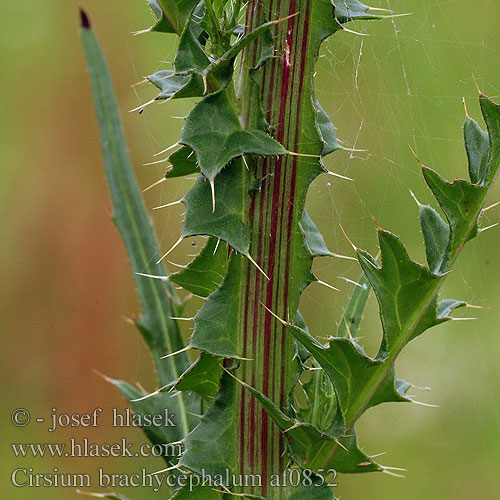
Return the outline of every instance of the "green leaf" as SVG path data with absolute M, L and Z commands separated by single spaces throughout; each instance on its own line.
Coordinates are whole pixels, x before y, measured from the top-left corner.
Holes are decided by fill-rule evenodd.
M 487 191 L 486 187 L 472 185 L 468 182 L 460 179 L 450 183 L 444 179 L 432 169 L 425 167 L 423 169 L 424 177 L 428 185 L 431 189 L 447 218 L 450 229 L 450 240 L 439 270 L 441 274 L 445 272 L 449 269 L 449 263 L 454 259 L 464 242 L 467 241 L 471 233 L 472 229 L 476 224 L 477 220 L 475 216 L 481 209 Z
M 482 93 L 479 98 L 482 114 L 488 130 L 490 146 L 488 164 L 488 173 L 486 181 L 486 184 L 490 186 L 496 179 L 500 165 L 500 106 L 492 101 Z
M 193 75 L 179 75 L 171 70 L 161 70 L 146 78 L 161 91 L 155 98 L 157 100 L 167 100 L 177 98 L 202 97 L 203 93 L 203 82 L 200 77 Z
M 215 356 L 202 352 L 197 360 L 193 364 L 180 378 L 174 389 L 180 391 L 193 391 L 204 397 L 215 397 L 219 389 L 219 381 L 222 370 L 222 360 Z
M 342 24 L 355 20 L 372 20 L 381 18 L 379 16 L 369 13 L 370 7 L 356 0 L 335 0 L 334 4 L 335 6 L 335 16 L 338 22 Z
M 221 473 L 226 478 L 226 471 L 234 472 L 236 465 L 236 432 L 235 428 L 236 416 L 236 381 L 227 373 L 223 373 L 221 378 L 220 389 L 212 407 L 204 414 L 200 423 L 184 440 L 185 451 L 179 463 L 179 467 L 183 467 L 193 472 L 213 477 Z
M 157 0 L 148 0 L 149 5 L 151 9 L 157 20 L 155 24 L 146 30 L 145 31 L 157 32 L 166 33 L 175 33 L 175 30 L 165 15 L 162 9 Z
M 351 296 L 338 325 L 337 334 L 338 337 L 349 338 L 355 338 L 358 332 L 363 314 L 371 289 L 369 281 L 363 273 L 354 288 Z
M 330 434 L 322 432 L 313 425 L 309 423 L 294 421 L 284 413 L 266 396 L 254 388 L 240 381 L 243 386 L 253 395 L 287 438 L 289 450 L 294 461 L 302 468 L 316 471 L 321 467 L 332 468 L 341 473 L 381 471 L 381 467 L 359 449 L 355 432 L 352 428 L 348 436 L 343 437 L 342 445 Z
M 157 241 L 136 180 L 127 150 L 123 129 L 111 81 L 104 56 L 86 15 L 82 13 L 82 24 L 81 37 L 87 59 L 92 85 L 101 136 L 104 164 L 113 202 L 113 219 L 121 234 L 129 257 L 142 307 L 143 318 L 137 323 L 151 351 L 157 367 L 160 383 L 164 385 L 176 379 L 189 365 L 188 357 L 184 353 L 165 363 L 160 359 L 164 354 L 177 351 L 185 347 L 177 322 L 171 318 L 176 316 L 176 305 L 169 297 L 176 297 L 175 290 L 167 283 L 167 290 L 160 281 L 138 275 L 138 273 L 166 276 L 166 268 L 161 264 L 156 264 L 160 255 Z M 185 408 L 186 404 L 184 396 L 180 396 L 176 404 L 180 427 L 187 433 L 189 427 Z
M 343 147 L 339 144 L 333 124 L 328 115 L 324 110 L 315 96 L 313 96 L 313 104 L 316 114 L 316 124 L 323 146 L 321 156 L 325 156 L 335 151 L 343 149 Z
M 447 257 L 447 251 L 450 239 L 450 227 L 433 208 L 421 204 L 419 214 L 421 228 L 424 239 L 427 260 L 429 268 L 432 272 L 438 274 L 443 262 Z
M 488 170 L 489 149 L 490 149 L 488 133 L 484 132 L 475 120 L 467 116 L 464 125 L 464 139 L 469 165 L 469 174 L 472 183 L 480 185 L 485 181 Z
M 330 339 L 328 348 L 324 347 L 310 335 L 296 327 L 290 326 L 289 331 L 305 346 L 332 381 L 342 412 L 343 419 L 347 422 L 353 421 L 359 409 L 359 403 L 365 399 L 366 382 L 378 373 L 383 363 L 381 360 L 375 360 L 367 356 L 359 345 L 347 338 L 336 338 Z M 396 390 L 395 378 L 391 373 L 370 397 L 369 401 L 365 405 L 365 409 L 387 402 L 409 401 Z M 346 431 L 343 427 L 341 435 Z
M 190 147 L 195 151 L 200 169 L 207 179 L 213 180 L 222 169 L 232 160 L 245 154 L 266 155 L 270 156 L 287 154 L 286 149 L 261 130 L 243 130 L 237 115 L 228 98 L 226 92 L 222 91 L 210 95 L 198 103 L 188 116 L 179 142 Z
M 173 1 L 169 0 L 157 0 L 162 10 L 165 17 L 177 34 L 181 34 L 188 21 L 191 17 L 191 14 L 200 0 L 177 0 Z
M 383 358 L 385 353 L 397 348 L 401 342 L 408 342 L 404 337 L 408 327 L 415 327 L 422 310 L 426 308 L 435 294 L 440 282 L 440 278 L 432 274 L 424 267 L 412 261 L 398 238 L 393 233 L 379 229 L 378 234 L 381 253 L 382 267 L 379 267 L 372 257 L 364 251 L 358 251 L 358 255 L 361 265 L 373 288 L 378 299 L 384 334 L 382 346 L 378 356 Z
M 186 237 L 198 235 L 207 235 L 223 240 L 238 252 L 244 255 L 248 255 L 250 246 L 250 228 L 243 222 L 244 212 L 244 205 L 249 196 L 243 181 L 243 173 L 244 165 L 240 159 L 229 164 L 216 178 L 214 182 L 214 189 L 216 204 L 215 211 L 213 211 L 213 202 L 210 184 L 204 176 L 200 175 L 196 183 L 186 194 L 182 200 L 187 208 L 181 236 Z
M 223 280 L 226 273 L 228 258 L 228 248 L 226 243 L 210 236 L 205 246 L 198 256 L 184 269 L 177 273 L 170 275 L 169 280 L 194 294 L 202 297 L 206 297 L 217 289 Z
M 194 318 L 194 330 L 189 344 L 194 348 L 199 349 L 214 355 L 226 358 L 237 358 L 241 357 L 238 335 L 240 318 L 239 309 L 239 303 L 241 296 L 241 256 L 233 252 L 230 259 L 226 276 L 221 286 L 209 296 Z
M 200 173 L 194 152 L 188 147 L 184 146 L 170 155 L 168 159 L 172 166 L 165 175 L 165 178 L 174 178 L 194 174 L 199 174 Z
M 333 256 L 337 255 L 329 251 L 326 245 L 323 237 L 313 221 L 305 209 L 302 212 L 301 219 L 299 225 L 304 235 L 306 248 L 313 257 L 329 256 Z
M 173 64 L 175 74 L 188 74 L 192 73 L 205 74 L 207 69 L 210 65 L 210 60 L 205 53 L 203 46 L 201 44 L 191 28 L 191 23 L 187 23 L 180 38 L 179 46 Z

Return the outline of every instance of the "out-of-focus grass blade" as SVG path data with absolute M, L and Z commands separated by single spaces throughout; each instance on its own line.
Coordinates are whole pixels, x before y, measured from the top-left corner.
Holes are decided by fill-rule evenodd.
M 176 316 L 176 305 L 172 299 L 175 295 L 174 289 L 158 280 L 138 275 L 137 273 L 158 276 L 166 276 L 165 266 L 157 263 L 160 257 L 158 245 L 154 231 L 135 178 L 131 161 L 128 153 L 122 125 L 109 73 L 105 59 L 95 34 L 85 13 L 81 11 L 81 35 L 89 70 L 99 125 L 105 169 L 113 202 L 113 219 L 119 230 L 124 241 L 131 264 L 141 303 L 143 316 L 138 325 L 154 357 L 157 366 L 160 383 L 164 385 L 178 378 L 189 366 L 188 356 L 184 353 L 174 356 L 168 360 L 160 360 L 161 356 L 178 351 L 185 347 L 176 321 L 171 318 Z M 187 420 L 183 394 L 176 398 L 178 403 L 177 414 L 183 421 L 178 423 L 187 433 Z

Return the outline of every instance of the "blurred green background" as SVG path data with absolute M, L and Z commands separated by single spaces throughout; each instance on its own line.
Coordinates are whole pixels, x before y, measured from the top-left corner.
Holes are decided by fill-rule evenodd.
M 154 153 L 176 142 L 183 117 L 193 103 L 179 102 L 150 106 L 142 115 L 126 112 L 153 97 L 153 88 L 130 86 L 171 60 L 175 49 L 173 39 L 160 35 L 131 36 L 131 32 L 150 26 L 152 18 L 145 0 L 44 0 L 37 2 L 0 2 L 0 38 L 1 152 L 0 213 L 4 233 L 0 244 L 2 352 L 1 499 L 75 499 L 74 489 L 13 488 L 9 474 L 16 467 L 32 467 L 35 472 L 94 472 L 101 466 L 109 472 L 131 472 L 146 466 L 151 472 L 163 467 L 160 459 L 14 459 L 10 442 L 63 442 L 71 436 L 99 441 L 118 441 L 124 433 L 104 424 L 94 430 L 68 429 L 51 435 L 43 423 L 17 429 L 9 422 L 12 409 L 26 407 L 34 417 L 49 417 L 52 408 L 65 412 L 88 412 L 99 406 L 109 413 L 111 407 L 126 407 L 116 390 L 93 373 L 93 369 L 154 389 L 150 359 L 134 327 L 124 320 L 137 314 L 138 307 L 126 256 L 110 217 L 110 202 L 106 187 L 88 78 L 78 37 L 78 5 L 88 9 L 110 65 L 139 182 L 145 187 L 161 177 L 162 167 L 142 166 Z M 390 8 L 412 16 L 349 26 L 370 36 L 340 33 L 325 45 L 318 63 L 317 92 L 345 144 L 368 152 L 339 152 L 327 159 L 327 167 L 354 179 L 353 183 L 320 177 L 311 189 L 309 208 L 332 251 L 350 252 L 338 226 L 342 225 L 356 244 L 376 253 L 376 240 L 372 216 L 385 227 L 401 235 L 414 259 L 422 260 L 424 254 L 411 189 L 422 202 L 432 201 L 408 146 L 414 147 L 423 161 L 450 178 L 467 175 L 461 128 L 464 116 L 462 97 L 466 97 L 470 114 L 479 120 L 474 74 L 483 92 L 500 100 L 500 7 L 492 0 L 373 0 L 376 7 Z M 380 462 L 407 469 L 405 480 L 384 475 L 342 476 L 336 494 L 343 499 L 467 500 L 500 497 L 500 288 L 499 229 L 490 229 L 467 247 L 444 289 L 445 297 L 460 298 L 492 310 L 465 310 L 463 315 L 478 317 L 476 321 L 455 322 L 430 331 L 406 349 L 398 364 L 399 375 L 420 387 L 432 387 L 432 392 L 412 389 L 418 400 L 440 406 L 389 405 L 369 411 L 358 427 L 362 446 L 371 454 L 386 452 Z M 359 270 L 349 261 L 320 260 L 314 266 L 319 277 L 341 288 L 340 294 L 314 284 L 304 292 L 301 308 L 313 333 L 325 336 L 331 333 L 352 286 L 338 277 L 358 278 Z M 178 238 L 182 208 L 151 212 L 164 250 Z M 148 207 L 179 199 L 190 181 L 175 179 L 145 194 Z M 373 352 L 381 334 L 375 301 L 371 299 L 361 335 L 369 352 Z M 173 263 L 186 264 L 194 249 L 188 241 L 170 256 Z M 136 500 L 152 497 L 150 490 L 131 489 L 127 494 Z M 487 213 L 484 226 L 500 220 L 500 208 Z M 143 441 L 142 433 L 130 429 L 125 433 L 130 442 Z M 500 184 L 489 201 L 500 200 Z

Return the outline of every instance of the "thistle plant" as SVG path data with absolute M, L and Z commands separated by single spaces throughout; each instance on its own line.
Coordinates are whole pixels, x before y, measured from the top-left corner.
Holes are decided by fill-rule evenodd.
M 156 32 L 178 46 L 172 67 L 147 77 L 159 92 L 152 102 L 195 97 L 196 103 L 186 118 L 178 143 L 164 155 L 169 166 L 163 180 L 196 174 L 197 181 L 182 198 L 185 214 L 179 241 L 193 236 L 206 235 L 206 245 L 190 264 L 175 274 L 169 274 L 163 262 L 169 251 L 161 252 L 133 172 L 105 61 L 87 16 L 83 12 L 81 34 L 90 72 L 100 128 L 105 167 L 114 206 L 114 219 L 126 246 L 142 307 L 142 317 L 136 323 L 155 360 L 159 389 L 146 395 L 125 382 L 113 380 L 137 414 L 159 413 L 167 407 L 176 418 L 177 427 L 143 429 L 153 444 L 183 442 L 182 457 L 166 456 L 164 475 L 213 478 L 211 483 L 182 485 L 172 491 L 172 498 L 226 499 L 237 497 L 276 500 L 335 499 L 331 485 L 338 473 L 391 472 L 360 449 L 355 424 L 369 408 L 386 402 L 411 402 L 407 392 L 412 385 L 397 378 L 394 364 L 403 347 L 430 328 L 451 320 L 455 309 L 469 305 L 462 300 L 440 299 L 440 290 L 465 244 L 481 232 L 480 219 L 500 165 L 500 108 L 480 92 L 479 100 L 486 131 L 468 115 L 463 126 L 470 180 L 447 181 L 419 160 L 423 176 L 441 211 L 418 203 L 427 264 L 412 262 L 398 236 L 376 225 L 380 254 L 375 257 L 351 243 L 362 274 L 334 331 L 310 333 L 298 309 L 300 295 L 316 278 L 311 269 L 314 257 L 342 257 L 329 251 L 320 232 L 304 208 L 309 185 L 319 174 L 339 175 L 326 169 L 321 159 L 342 148 L 331 121 L 314 95 L 314 68 L 322 41 L 359 20 L 376 20 L 394 15 L 353 0 L 249 0 L 246 4 L 238 0 L 148 0 L 157 22 L 144 32 Z M 361 319 L 369 294 L 373 291 L 379 304 L 383 336 L 377 355 L 369 357 L 358 342 Z M 205 300 L 193 319 L 194 329 L 186 345 L 178 324 L 184 313 L 184 302 L 179 299 L 178 286 Z M 245 484 L 244 475 L 254 475 L 253 484 Z

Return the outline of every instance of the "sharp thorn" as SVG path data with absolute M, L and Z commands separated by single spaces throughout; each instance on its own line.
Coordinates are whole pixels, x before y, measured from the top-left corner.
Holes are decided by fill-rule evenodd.
M 93 373 L 97 375 L 106 381 L 106 382 L 113 383 L 115 382 L 115 379 L 113 379 L 107 376 L 95 369 L 92 369 Z
M 465 97 L 464 96 L 462 100 L 465 112 L 466 119 L 467 118 L 469 118 L 469 114 L 468 111 Z
M 337 258 L 349 260 L 356 261 L 358 260 L 354 257 L 342 255 L 334 253 L 332 253 L 332 256 Z
M 358 252 L 358 249 L 354 244 L 349 238 L 346 233 L 343 227 L 340 224 L 340 227 L 344 236 L 350 244 L 356 253 Z
M 467 308 L 476 309 L 482 309 L 480 310 L 487 309 L 491 309 L 491 307 L 487 306 L 482 306 L 470 304 L 465 304 L 466 309 Z
M 129 110 L 130 113 L 137 111 L 138 111 L 142 112 L 147 106 L 155 102 L 156 100 L 155 98 L 133 109 Z
M 130 402 L 139 402 L 155 396 L 165 391 L 165 389 L 167 386 L 164 387 L 145 395 L 141 397 L 136 399 L 130 400 Z
M 419 208 L 423 206 L 422 205 L 419 201 L 416 196 L 411 189 L 409 190 L 412 197 L 414 201 L 415 201 Z
M 374 223 L 375 224 L 378 231 L 383 231 L 383 229 L 378 222 L 374 216 L 372 214 L 372 219 Z
M 433 408 L 439 408 L 439 405 L 435 405 L 421 402 L 416 400 L 411 399 L 411 402 L 418 405 Z
M 287 327 L 291 326 L 288 322 L 284 320 L 277 315 L 270 309 L 261 301 L 261 305 L 276 319 L 284 326 Z
M 343 280 L 345 281 L 361 288 L 365 288 L 361 284 L 346 277 L 342 276 L 338 276 L 338 278 Z M 355 258 L 354 260 L 356 260 Z
M 153 210 L 158 210 L 160 209 L 169 207 L 180 204 L 184 201 L 182 199 L 174 202 L 169 203 L 155 207 L 153 207 Z
M 480 228 L 478 232 L 481 233 L 493 228 L 499 225 L 500 223 L 496 223 L 494 224 L 493 224 L 484 228 Z
M 143 190 L 143 194 L 144 193 L 148 191 L 154 187 L 166 181 L 167 179 L 164 177 L 162 177 L 162 178 L 154 183 Z
M 154 472 L 150 473 L 152 475 L 163 474 L 161 473 L 169 472 L 173 470 L 180 470 L 178 465 L 174 465 L 174 466 Z
M 335 291 L 339 291 L 339 289 L 321 280 L 317 279 L 316 280 L 317 283 L 322 285 Z
M 295 152 L 287 151 L 287 155 L 288 154 L 292 156 L 303 157 L 317 158 L 321 158 L 321 155 L 311 154 L 299 153 Z
M 150 166 L 159 164 L 163 163 L 168 162 L 168 159 L 161 159 L 163 160 L 159 160 L 151 162 L 144 163 L 143 166 Z
M 135 274 L 140 276 L 149 278 L 161 280 L 161 281 L 166 282 L 170 279 L 168 278 L 170 277 L 166 276 L 153 275 L 149 274 L 136 272 Z
M 484 213 L 500 205 L 500 201 L 499 201 L 481 210 L 481 213 Z
M 156 264 L 158 264 L 170 254 L 183 240 L 183 239 L 182 235 L 173 246 L 158 260 Z
M 251 256 L 250 254 L 246 255 L 246 256 L 251 263 L 256 267 L 267 280 L 270 281 L 270 279 L 268 276 L 257 263 Z
M 158 156 L 165 153 L 178 146 L 179 146 L 179 143 L 177 141 L 176 143 L 163 150 L 159 152 L 154 154 L 153 156 Z
M 482 91 L 481 91 L 476 78 L 474 74 L 472 74 L 472 77 L 475 85 L 480 96 L 482 96 L 484 95 Z
M 342 30 L 355 35 L 362 36 L 370 36 L 366 33 L 362 33 L 351 30 L 347 28 L 341 23 L 336 19 L 337 24 L 341 27 Z
M 210 184 L 212 199 L 212 212 L 215 213 L 216 207 L 215 188 L 215 182 L 214 178 L 213 178 L 209 180 Z
M 406 476 L 399 474 L 397 474 L 389 470 L 385 467 L 382 468 L 382 473 L 384 473 L 393 477 L 395 477 L 405 479 L 406 477 Z
M 342 175 L 328 170 L 324 173 L 326 173 L 333 176 L 346 180 L 350 181 L 354 181 L 352 178 L 345 176 Z
M 171 353 L 161 357 L 160 359 L 166 359 L 177 355 L 188 351 L 192 349 L 193 348 L 189 345 L 173 353 Z
M 425 166 L 420 159 L 410 144 L 409 147 L 412 153 L 422 168 L 425 168 Z

